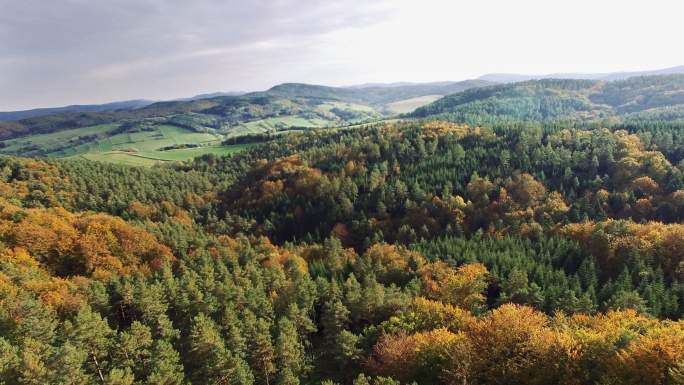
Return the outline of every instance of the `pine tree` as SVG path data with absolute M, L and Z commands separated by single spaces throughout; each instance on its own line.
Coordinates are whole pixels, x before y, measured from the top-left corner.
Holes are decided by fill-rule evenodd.
M 127 367 L 122 369 L 120 368 L 113 368 L 106 378 L 105 383 L 108 385 L 132 385 L 135 380 L 132 370 Z
M 293 322 L 285 317 L 281 317 L 278 323 L 278 337 L 276 341 L 276 359 L 279 372 L 278 379 L 278 385 L 299 385 L 299 379 L 308 371 L 308 364 L 306 361 L 304 346 L 301 342 L 296 328 Z
M 107 365 L 110 346 L 112 342 L 111 337 L 114 333 L 110 328 L 106 321 L 97 313 L 93 312 L 89 306 L 83 306 L 79 311 L 73 321 L 65 323 L 65 333 L 69 341 L 84 354 L 88 354 L 87 364 L 88 370 L 102 381 L 104 381 Z
M 149 370 L 149 374 L 145 382 L 150 385 L 182 385 L 184 382 L 184 376 L 183 367 L 180 362 L 180 356 L 170 343 L 164 340 L 159 340 L 155 342 L 153 353 L 153 358 Z
M 117 368 L 131 368 L 136 378 L 142 378 L 152 356 L 151 350 L 153 343 L 152 334 L 149 328 L 137 321 L 134 321 L 129 330 L 119 333 L 118 340 L 114 349 L 115 353 L 112 362 Z
M 193 382 L 219 382 L 231 375 L 230 369 L 227 365 L 227 354 L 224 343 L 214 322 L 208 317 L 202 313 L 194 316 L 189 338 L 189 364 L 193 367 L 192 374 Z
M 13 379 L 18 378 L 17 370 L 20 364 L 19 349 L 11 344 L 4 338 L 0 336 L 0 385 L 11 385 L 15 383 Z
M 57 320 L 53 311 L 38 300 L 27 296 L 19 299 L 18 308 L 20 314 L 18 314 L 22 321 L 19 325 L 16 337 L 19 341 L 24 338 L 31 338 L 44 343 L 48 344 L 52 342 L 55 336 L 55 330 L 57 326 Z
M 321 319 L 321 324 L 327 347 L 333 350 L 337 348 L 337 339 L 339 335 L 345 328 L 348 322 L 350 313 L 342 301 L 342 293 L 336 281 L 333 281 L 327 294 L 327 298 L 324 304 Z
M 30 385 L 41 385 L 50 383 L 53 374 L 49 366 L 48 361 L 50 357 L 50 347 L 37 340 L 28 337 L 24 342 L 19 355 L 20 357 L 19 369 L 18 370 L 20 383 Z
M 251 351 L 251 359 L 252 365 L 255 370 L 258 379 L 265 385 L 270 385 L 273 375 L 276 371 L 275 360 L 275 351 L 273 347 L 271 339 L 270 326 L 268 322 L 264 319 L 258 319 L 256 327 L 256 334 L 252 342 Z
M 75 347 L 71 343 L 67 342 L 63 345 L 62 345 L 56 355 L 57 359 L 55 366 L 55 377 L 60 380 L 60 384 L 67 385 L 83 385 L 91 383 L 91 379 L 82 369 L 88 358 L 88 354 L 85 352 Z
M 233 355 L 245 359 L 246 357 L 246 339 L 240 327 L 240 321 L 236 313 L 229 304 L 224 310 L 221 320 L 221 326 L 225 337 L 226 345 Z

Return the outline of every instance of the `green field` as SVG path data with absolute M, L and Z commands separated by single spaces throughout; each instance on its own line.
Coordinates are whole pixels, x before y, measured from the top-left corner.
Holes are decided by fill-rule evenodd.
M 139 166 L 150 166 L 161 162 L 182 161 L 207 154 L 226 155 L 240 151 L 250 146 L 245 144 L 226 146 L 221 145 L 224 136 L 208 133 L 200 133 L 174 126 L 160 126 L 152 131 L 148 131 L 110 135 L 111 131 L 117 127 L 116 125 L 101 125 L 32 136 L 5 141 L 5 146 L 0 152 L 4 154 L 17 155 L 29 148 L 41 151 L 41 156 L 56 157 L 79 157 L 92 160 Z M 200 147 L 160 151 L 161 148 L 177 145 L 188 145 L 199 145 Z M 73 141 L 86 136 L 98 136 L 94 139 L 83 143 Z M 69 143 L 80 143 L 69 147 Z
M 238 136 L 248 134 L 262 133 L 268 131 L 282 131 L 292 127 L 301 128 L 320 128 L 333 127 L 355 122 L 353 121 L 345 121 L 331 111 L 335 108 L 347 112 L 356 114 L 360 117 L 356 121 L 366 121 L 370 119 L 380 119 L 380 114 L 371 107 L 358 104 L 342 102 L 326 102 L 318 105 L 308 114 L 298 115 L 281 116 L 245 122 L 231 128 L 227 135 L 232 136 Z
M 425 95 L 427 96 L 422 96 L 398 101 L 391 103 L 386 106 L 388 111 L 395 114 L 400 114 L 413 112 L 416 109 L 431 103 L 441 98 L 441 95 Z
M 77 157 L 93 160 L 133 165 L 149 166 L 162 162 L 182 161 L 208 154 L 225 155 L 246 149 L 247 145 L 224 146 L 220 144 L 227 138 L 249 134 L 270 133 L 284 133 L 293 129 L 327 128 L 379 119 L 381 115 L 371 107 L 347 102 L 328 101 L 321 103 L 313 103 L 307 106 L 307 110 L 295 114 L 276 116 L 244 122 L 231 126 L 205 126 L 203 121 L 196 121 L 192 119 L 195 115 L 188 115 L 187 124 L 197 124 L 196 130 L 162 122 L 136 126 L 130 132 L 116 133 L 121 123 L 99 125 L 26 136 L 1 142 L 5 146 L 0 149 L 0 154 L 21 156 L 70 158 Z M 171 147 L 185 147 L 189 148 L 167 149 Z
M 211 154 L 219 156 L 232 154 L 244 150 L 254 145 L 250 144 L 239 144 L 226 146 L 222 145 L 175 150 L 163 151 L 152 151 L 130 152 L 117 150 L 102 152 L 91 152 L 79 155 L 81 157 L 90 160 L 109 162 L 137 166 L 151 166 L 158 163 L 164 162 L 183 161 L 204 155 Z
M 290 127 L 315 128 L 325 127 L 331 125 L 331 122 L 323 119 L 317 118 L 309 119 L 297 116 L 287 116 L 285 117 L 280 117 L 270 118 L 244 123 L 241 124 L 231 131 L 231 135 L 235 136 L 247 134 L 261 133 L 267 131 L 275 131 Z
M 208 133 L 200 133 L 173 126 L 160 126 L 157 130 L 148 132 L 130 133 L 115 135 L 97 142 L 97 147 L 78 155 L 87 159 L 134 165 L 147 166 L 162 162 L 183 161 L 207 154 L 226 155 L 241 151 L 250 145 L 237 145 L 225 146 L 221 145 L 222 136 Z M 165 147 L 185 144 L 201 145 L 201 147 L 178 149 L 162 151 L 160 149 Z
M 35 146 L 46 152 L 48 156 L 65 156 L 74 155 L 79 151 L 84 150 L 79 146 L 65 148 L 65 144 L 75 138 L 92 135 L 102 135 L 116 128 L 117 124 L 108 124 L 104 125 L 100 125 L 60 131 L 54 133 L 33 135 L 4 141 L 5 147 L 0 151 L 4 154 L 17 154 L 22 152 L 26 148 L 30 146 Z

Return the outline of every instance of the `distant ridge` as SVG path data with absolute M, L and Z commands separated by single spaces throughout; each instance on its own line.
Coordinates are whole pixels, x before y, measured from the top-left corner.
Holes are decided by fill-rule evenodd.
M 0 112 L 0 121 L 15 121 L 32 118 L 69 112 L 74 113 L 97 112 L 123 110 L 131 110 L 145 107 L 154 103 L 154 101 L 148 100 L 130 100 L 102 104 L 84 105 L 73 105 L 61 107 L 47 108 L 40 108 L 20 111 Z
M 227 96 L 240 96 L 246 94 L 247 92 L 238 91 L 234 92 L 220 92 L 206 93 L 193 96 L 194 97 L 174 99 L 174 101 L 188 101 L 208 99 Z
M 84 113 L 114 111 L 127 110 L 133 110 L 143 108 L 159 102 L 155 100 L 138 99 L 134 100 L 120 101 L 101 104 L 83 105 L 72 105 L 60 107 L 53 107 L 14 111 L 0 112 L 0 121 L 17 121 L 21 120 L 64 113 Z M 228 96 L 237 96 L 244 95 L 246 92 L 215 92 L 196 95 L 191 97 L 174 99 L 169 101 L 191 101 L 209 99 Z
M 381 83 L 367 83 L 361 84 L 342 87 L 340 88 L 356 89 L 379 88 L 393 88 L 411 86 L 446 86 L 455 84 L 462 83 L 462 81 L 438 81 L 434 82 L 427 82 L 423 83 L 419 82 L 403 82 Z
M 483 87 L 496 84 L 485 80 L 476 79 L 456 82 L 408 83 L 377 83 L 346 87 L 335 87 L 298 83 L 284 83 L 275 86 L 266 91 L 247 94 L 249 96 L 267 95 L 285 97 L 310 97 L 332 99 L 348 102 L 363 103 L 375 106 L 380 106 L 399 101 L 429 95 L 447 95 L 473 88 Z
M 191 97 L 170 99 L 169 102 L 187 102 L 225 97 L 248 96 L 314 97 L 327 98 L 351 102 L 369 103 L 378 106 L 429 95 L 437 95 L 444 96 L 470 89 L 493 85 L 499 83 L 511 83 L 552 78 L 559 79 L 580 79 L 610 81 L 623 80 L 633 77 L 661 75 L 684 74 L 684 65 L 664 69 L 607 73 L 562 73 L 540 74 L 491 73 L 483 75 L 475 79 L 459 81 L 442 81 L 422 83 L 416 82 L 398 82 L 382 83 L 376 82 L 338 87 L 334 87 L 297 83 L 285 83 L 274 86 L 266 91 L 250 92 L 217 92 L 200 94 Z M 67 106 L 0 112 L 0 121 L 15 121 L 65 113 L 84 113 L 133 110 L 147 107 L 160 101 L 137 99 L 100 104 L 71 105 Z
M 463 122 L 561 121 L 584 121 L 620 117 L 625 119 L 642 120 L 657 116 L 661 119 L 676 121 L 684 119 L 684 74 L 646 76 L 629 76 L 628 79 L 609 81 L 589 79 L 561 79 L 555 78 L 524 81 L 471 89 L 443 97 L 430 104 L 417 108 L 410 116 L 422 118 L 428 117 Z
M 478 78 L 478 79 L 501 83 L 510 83 L 531 80 L 537 80 L 550 78 L 561 79 L 577 79 L 600 80 L 607 81 L 624 80 L 631 77 L 646 76 L 680 74 L 684 74 L 684 66 L 679 66 L 656 70 L 624 72 L 604 73 L 557 73 L 541 75 L 532 75 L 505 73 L 496 73 L 486 74 Z

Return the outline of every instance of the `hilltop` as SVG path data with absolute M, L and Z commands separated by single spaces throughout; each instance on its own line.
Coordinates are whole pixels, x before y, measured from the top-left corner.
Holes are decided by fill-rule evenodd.
M 667 116 L 669 120 L 682 119 L 681 109 L 684 104 L 684 75 L 668 75 L 662 76 L 635 77 L 612 82 L 592 80 L 558 79 L 550 79 L 536 80 L 478 88 L 447 96 L 433 103 L 419 108 L 410 115 L 414 117 L 439 117 L 457 121 L 534 121 L 574 120 L 585 121 L 610 118 L 628 119 L 637 119 L 647 114 Z

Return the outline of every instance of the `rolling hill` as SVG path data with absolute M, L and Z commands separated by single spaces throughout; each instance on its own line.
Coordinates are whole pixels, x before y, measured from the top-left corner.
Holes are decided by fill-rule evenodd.
M 556 79 L 535 80 L 473 89 L 447 96 L 413 112 L 411 117 L 441 117 L 456 121 L 530 121 L 579 120 L 584 121 L 608 118 L 632 119 L 644 114 L 657 114 L 672 120 L 682 119 L 681 107 L 684 103 L 684 75 L 666 75 L 661 76 L 635 77 L 623 80 L 609 82 L 592 80 Z
M 60 107 L 39 108 L 26 110 L 0 112 L 0 121 L 15 121 L 52 115 L 56 115 L 66 113 L 77 113 L 100 112 L 110 111 L 133 110 L 143 108 L 157 102 L 153 100 L 137 99 L 133 100 L 119 101 L 101 104 L 77 105 L 72 105 Z M 245 92 L 213 92 L 215 93 L 201 94 L 186 98 L 176 99 L 178 101 L 191 101 L 214 98 L 224 96 L 237 96 L 245 94 Z
M 370 105 L 379 111 L 391 114 L 388 104 L 430 95 L 446 95 L 451 94 L 469 89 L 487 86 L 495 83 L 483 80 L 467 80 L 459 82 L 442 82 L 418 84 L 407 84 L 403 83 L 386 85 L 380 84 L 374 84 L 363 86 L 341 87 L 333 87 L 294 83 L 287 83 L 276 86 L 263 93 L 255 93 L 290 97 L 309 97 L 339 100 Z
M 227 138 L 249 134 L 276 133 L 375 120 L 383 116 L 370 107 L 340 101 L 300 98 L 286 98 L 270 96 L 249 97 L 223 97 L 190 101 L 161 102 L 133 111 L 120 111 L 92 114 L 64 114 L 30 119 L 19 122 L 3 123 L 7 126 L 25 124 L 30 128 L 19 135 L 14 132 L 5 132 L 5 140 L 0 142 L 0 154 L 24 156 L 76 157 L 136 165 L 150 165 L 158 162 L 183 160 L 210 153 L 221 155 L 241 149 L 243 145 L 225 146 L 221 143 Z
M 120 104 L 55 109 L 56 114 L 41 115 L 44 111 L 28 114 L 28 118 L 12 121 L 0 122 L 0 154 L 26 156 L 71 157 L 76 156 L 132 164 L 148 164 L 156 161 L 181 160 L 208 153 L 223 154 L 229 152 L 221 143 L 225 139 L 247 135 L 284 132 L 317 128 L 336 127 L 374 121 L 411 111 L 446 95 L 471 88 L 492 84 L 485 81 L 474 81 L 395 85 L 391 87 L 379 85 L 355 88 L 333 87 L 292 83 L 282 84 L 265 91 L 237 95 L 221 93 L 201 95 L 187 99 L 149 103 L 139 106 Z
M 64 113 L 76 113 L 97 112 L 123 110 L 130 110 L 145 107 L 155 102 L 146 100 L 131 100 L 93 105 L 72 105 L 63 107 L 47 108 L 42 108 L 18 111 L 0 112 L 0 121 L 14 121 Z
M 161 161 L 182 160 L 209 153 L 224 154 L 241 148 L 228 149 L 220 143 L 227 139 L 264 133 L 277 134 L 316 128 L 337 127 L 375 121 L 401 114 L 407 118 L 434 118 L 479 124 L 527 121 L 576 121 L 585 122 L 610 119 L 621 121 L 684 120 L 684 75 L 669 75 L 634 77 L 626 80 L 546 79 L 495 85 L 482 81 L 383 85 L 379 84 L 351 87 L 332 87 L 295 83 L 280 84 L 266 91 L 237 95 L 225 95 L 153 103 L 140 108 L 93 112 L 71 112 L 0 123 L 0 154 L 26 156 L 71 157 L 77 156 L 130 164 L 150 164 Z

